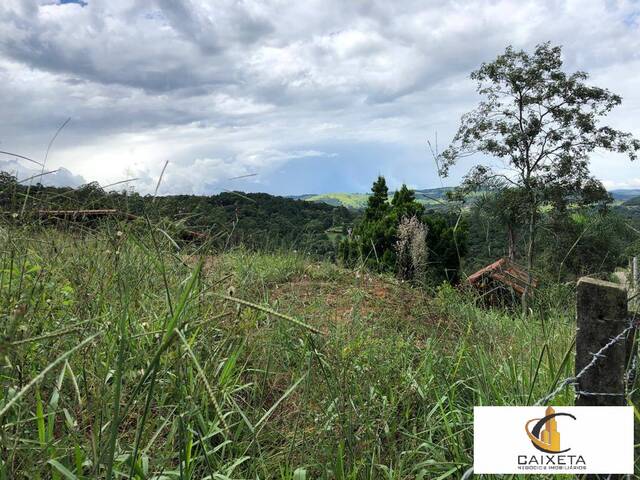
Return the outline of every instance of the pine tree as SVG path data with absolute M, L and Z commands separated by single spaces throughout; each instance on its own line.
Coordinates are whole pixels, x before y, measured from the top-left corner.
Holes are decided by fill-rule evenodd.
M 388 188 L 384 177 L 379 176 L 373 184 L 366 208 L 361 222 L 354 230 L 353 240 L 346 239 L 340 246 L 339 256 L 345 264 L 353 264 L 359 260 L 378 270 L 393 270 L 396 266 L 396 256 L 395 245 L 397 241 L 398 226 L 403 217 L 421 216 L 423 212 L 423 207 L 415 201 L 415 195 L 405 185 L 395 194 L 392 203 L 388 202 Z
M 373 195 L 369 196 L 367 206 L 365 212 L 365 220 L 370 221 L 379 220 L 387 214 L 390 208 L 388 201 L 388 189 L 385 178 L 379 175 L 377 179 L 373 184 L 371 191 Z
M 424 212 L 424 207 L 416 201 L 415 194 L 413 190 L 408 189 L 404 183 L 401 188 L 395 192 L 391 202 L 392 208 L 396 213 L 399 223 L 403 218 L 420 217 Z

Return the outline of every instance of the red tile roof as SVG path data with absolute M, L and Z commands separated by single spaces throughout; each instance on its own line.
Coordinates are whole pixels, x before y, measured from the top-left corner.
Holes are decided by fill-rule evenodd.
M 467 281 L 469 284 L 479 286 L 480 282 L 483 278 L 490 278 L 495 281 L 499 282 L 512 288 L 518 293 L 523 294 L 528 282 L 528 275 L 527 270 L 507 258 L 501 258 L 493 263 L 484 267 L 468 277 Z M 532 278 L 531 287 L 535 288 L 538 282 Z

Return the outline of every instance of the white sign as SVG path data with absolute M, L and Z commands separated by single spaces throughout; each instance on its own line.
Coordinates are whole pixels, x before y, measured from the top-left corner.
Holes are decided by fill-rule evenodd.
M 634 424 L 633 407 L 543 407 L 474 407 L 474 474 L 546 474 L 565 473 L 634 474 Z

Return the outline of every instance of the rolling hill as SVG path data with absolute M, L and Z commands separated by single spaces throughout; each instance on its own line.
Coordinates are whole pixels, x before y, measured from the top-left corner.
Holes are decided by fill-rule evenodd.
M 287 197 L 289 198 L 313 202 L 322 203 L 334 206 L 343 206 L 347 208 L 356 210 L 365 208 L 370 193 L 355 193 L 333 192 L 335 193 L 315 194 L 307 194 Z M 441 188 L 431 188 L 415 190 L 416 198 L 420 203 L 432 208 L 437 208 L 445 198 L 447 192 L 452 191 L 455 187 L 443 187 Z M 609 191 L 616 201 L 622 203 L 626 206 L 636 205 L 640 204 L 640 189 L 618 189 Z M 394 192 L 390 192 L 388 197 L 392 198 Z M 631 201 L 636 203 L 629 203 Z
M 343 206 L 352 209 L 361 209 L 365 207 L 370 194 L 366 193 L 347 193 L 335 192 L 337 193 L 315 194 L 310 194 L 291 197 L 298 199 L 314 202 L 325 203 L 334 206 Z M 447 192 L 453 190 L 452 186 L 440 188 L 424 189 L 415 190 L 416 198 L 420 203 L 430 207 L 437 207 L 444 198 Z M 394 192 L 390 192 L 388 197 L 392 198 Z
M 629 200 L 635 197 L 640 197 L 640 189 L 618 189 L 609 191 L 615 200 L 618 200 L 624 202 Z
M 630 207 L 636 207 L 640 206 L 640 196 L 636 196 L 624 201 L 625 202 L 621 205 L 623 206 Z

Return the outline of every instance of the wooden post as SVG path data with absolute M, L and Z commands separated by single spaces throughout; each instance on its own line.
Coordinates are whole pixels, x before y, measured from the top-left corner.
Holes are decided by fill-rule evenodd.
M 628 327 L 627 293 L 624 287 L 610 282 L 584 277 L 579 280 L 577 287 L 577 325 L 575 370 L 577 375 L 592 361 L 593 355 Z M 579 406 L 621 406 L 626 404 L 624 396 L 625 390 L 625 381 L 624 377 L 627 361 L 631 352 L 626 338 L 608 347 L 601 358 L 578 379 L 577 392 L 575 404 Z M 614 395 L 588 395 L 587 393 L 602 393 Z

